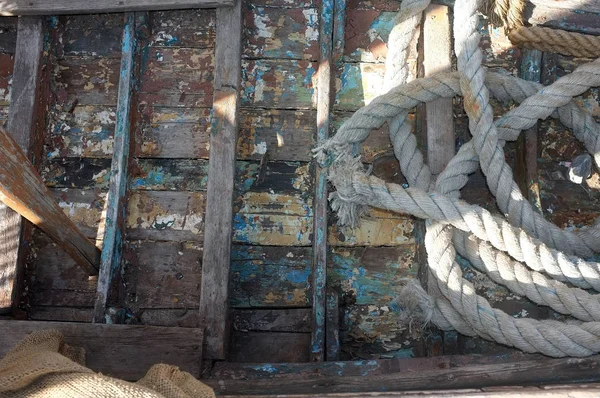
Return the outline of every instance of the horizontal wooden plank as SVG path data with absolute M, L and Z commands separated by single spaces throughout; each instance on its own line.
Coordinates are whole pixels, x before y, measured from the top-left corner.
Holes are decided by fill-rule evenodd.
M 175 10 L 150 12 L 151 25 L 150 45 L 153 47 L 173 47 L 196 48 L 214 48 L 215 40 L 216 15 L 214 10 Z
M 78 14 L 141 11 L 158 10 L 203 8 L 228 7 L 234 4 L 234 0 L 163 0 L 158 2 L 151 0 L 131 0 L 126 3 L 122 1 L 114 0 L 102 0 L 84 3 L 76 0 L 64 0 L 59 3 L 49 0 L 14 0 L 10 3 L 0 5 L 0 15 L 4 16 L 23 15 L 43 15 Z
M 249 159 L 260 160 L 265 153 L 269 160 L 300 161 L 312 161 L 311 149 L 315 146 L 316 116 L 315 111 L 256 109 L 247 108 L 241 111 L 240 131 L 238 135 L 238 147 L 237 158 L 245 160 Z
M 286 0 L 252 0 L 252 4 L 256 6 L 274 7 L 283 8 L 314 8 L 318 6 L 320 0 L 298 0 L 294 1 Z
M 61 56 L 78 56 L 107 57 L 120 59 L 121 53 L 121 38 L 123 27 L 123 19 L 122 15 L 116 14 L 92 14 L 88 15 L 75 15 L 61 18 L 62 26 L 58 27 L 60 36 L 59 39 L 62 45 L 62 49 L 57 49 Z M 98 43 L 103 43 L 99 47 Z
M 328 257 L 328 286 L 340 292 L 342 297 L 352 297 L 352 304 L 395 307 L 388 309 L 399 311 L 394 301 L 402 288 L 403 282 L 406 278 L 416 278 L 419 266 L 416 260 L 416 246 L 410 245 L 403 247 L 370 247 L 348 248 L 331 248 Z
M 94 303 L 96 286 L 96 278 L 91 278 L 77 265 L 73 259 L 42 232 L 36 231 L 33 236 L 30 247 L 32 252 L 28 255 L 26 270 L 30 281 L 28 288 L 30 304 L 38 306 L 92 307 Z M 91 316 L 86 321 L 91 322 Z
M 311 309 L 307 308 L 296 308 L 292 309 L 235 309 L 232 313 L 233 324 L 234 330 L 238 330 L 243 332 L 250 331 L 279 332 L 293 332 L 310 333 L 310 325 Z
M 294 8 L 290 9 L 263 7 L 250 4 L 246 8 L 243 15 L 243 57 L 255 59 L 260 58 L 318 60 L 318 10 L 314 8 Z
M 56 86 L 55 91 L 59 104 L 100 105 L 108 105 L 112 106 L 116 105 L 117 99 L 117 92 L 119 77 L 120 63 L 120 59 L 101 57 L 90 57 L 68 56 L 60 60 L 53 76 Z
M 328 237 L 329 244 L 333 246 L 385 246 L 408 245 L 415 243 L 415 239 L 413 235 L 414 227 L 414 220 L 409 216 L 399 214 L 392 212 L 372 209 L 369 217 L 362 217 L 358 227 L 341 226 L 337 225 L 335 219 L 331 220 L 329 228 Z
M 146 239 L 172 241 L 202 241 L 204 226 L 205 194 L 200 192 L 189 193 L 164 191 L 139 191 L 132 194 L 128 202 L 126 225 L 126 233 L 129 240 Z
M 123 252 L 124 266 L 123 277 L 125 306 L 133 308 L 142 308 L 146 309 L 155 308 L 167 309 L 172 308 L 196 308 L 200 299 L 201 264 L 202 250 L 197 243 L 174 242 L 128 241 L 124 246 Z
M 106 197 L 106 193 L 99 190 L 94 190 L 72 189 L 62 188 L 64 189 L 51 189 L 52 194 L 62 209 L 84 234 L 86 236 L 91 239 L 102 239 L 104 228 L 104 217 L 103 213 Z
M 527 5 L 524 15 L 528 22 L 533 25 L 539 25 L 559 29 L 597 35 L 600 33 L 600 17 L 598 7 L 594 1 L 581 2 L 556 0 L 548 1 L 534 0 L 535 5 Z
M 150 308 L 148 309 L 144 308 L 138 316 L 139 322 L 143 324 L 157 326 L 173 326 L 191 328 L 202 327 L 199 311 L 197 307 L 196 308 L 184 309 L 154 309 Z
M 230 289 L 230 303 L 232 307 L 240 308 L 261 307 L 306 307 L 310 305 L 311 296 L 310 292 L 310 280 L 312 272 L 311 257 L 312 249 L 308 247 L 288 247 L 232 245 L 232 251 Z
M 175 94 L 183 95 L 192 94 L 202 94 L 207 97 L 212 97 L 213 83 L 214 55 L 212 49 L 181 48 L 166 48 L 152 48 L 143 69 L 144 73 L 141 79 L 140 91 L 144 93 L 153 93 L 158 96 L 162 95 L 167 96 Z M 208 107 L 212 106 L 212 102 L 207 100 L 204 105 Z
M 574 359 L 570 358 L 556 359 L 533 357 L 524 357 L 500 356 L 485 358 L 486 362 L 481 364 L 476 356 L 443 357 L 397 360 L 397 370 L 389 373 L 366 377 L 351 375 L 333 376 L 314 371 L 315 377 L 300 377 L 295 374 L 288 377 L 276 377 L 254 381 L 246 380 L 225 379 L 215 380 L 205 379 L 207 383 L 213 387 L 218 394 L 277 394 L 284 390 L 288 394 L 349 393 L 367 392 L 388 394 L 397 391 L 473 388 L 512 385 L 536 385 L 570 383 L 590 383 L 600 381 L 596 369 L 597 357 Z M 272 367 L 272 372 L 277 372 L 278 367 L 275 363 Z
M 67 344 L 84 348 L 86 352 L 86 365 L 91 369 L 102 374 L 128 380 L 137 380 L 144 376 L 148 369 L 154 364 L 166 363 L 178 366 L 182 370 L 190 373 L 195 377 L 199 377 L 201 359 L 203 333 L 201 329 L 177 328 L 165 328 L 134 325 L 116 325 L 56 322 L 14 321 L 0 321 L 0 357 L 4 356 L 11 348 L 32 332 L 47 329 L 55 329 L 63 333 Z
M 243 60 L 242 65 L 242 84 L 241 105 L 247 107 L 283 108 L 290 109 L 314 109 L 314 95 L 313 80 L 317 68 L 316 62 L 292 60 Z
M 73 108 L 65 107 L 57 107 L 49 113 L 48 132 L 45 137 L 46 158 L 51 159 L 62 157 L 111 158 L 113 149 L 113 138 L 116 116 L 116 105 L 106 106 L 81 105 Z
M 240 332 L 234 331 L 230 359 L 231 362 L 265 362 L 269 363 L 292 362 L 305 362 L 309 361 L 309 356 L 310 334 L 306 333 L 282 333 Z
M 51 306 L 53 307 L 45 306 L 30 306 L 28 313 L 29 319 L 37 321 L 49 321 L 72 322 L 80 322 L 89 323 L 93 317 L 93 308 L 89 307 L 63 307 Z

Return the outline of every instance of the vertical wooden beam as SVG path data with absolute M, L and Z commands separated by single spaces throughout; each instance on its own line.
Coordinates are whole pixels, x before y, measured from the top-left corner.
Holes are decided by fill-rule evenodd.
M 205 341 L 206 345 L 205 357 L 215 359 L 226 359 L 229 342 L 229 308 L 228 285 L 229 281 L 233 216 L 233 201 L 237 134 L 239 125 L 239 89 L 241 81 L 241 31 L 242 23 L 241 0 L 237 0 L 233 7 L 217 9 L 214 96 L 213 111 L 211 120 L 210 153 L 207 192 L 207 205 L 206 209 L 200 310 L 206 333 Z
M 32 164 L 13 138 L 4 129 L 0 129 L 0 200 L 44 231 L 84 269 L 90 275 L 97 275 L 100 255 L 100 250 L 84 236 L 59 206 Z
M 440 99 L 425 105 L 425 117 L 427 149 L 427 161 L 431 171 L 434 176 L 441 173 L 455 154 L 455 139 L 453 109 L 452 99 Z M 451 70 L 451 25 L 448 7 L 443 5 L 431 5 L 424 10 L 423 37 L 422 43 L 423 47 L 423 76 L 429 76 L 436 73 Z M 443 331 L 442 338 L 432 333 L 433 338 L 428 339 L 426 349 L 429 355 L 440 355 L 443 349 L 452 349 L 451 336 L 447 336 Z M 420 232 L 421 236 L 418 240 L 422 241 L 425 233 L 424 223 L 420 223 L 420 227 L 416 231 Z M 430 274 L 422 271 L 421 276 L 427 280 Z M 426 254 L 422 253 L 423 264 L 427 263 Z
M 433 175 L 437 175 L 443 170 L 455 153 L 454 120 L 452 106 L 452 99 L 440 99 L 426 104 L 428 164 Z M 451 30 L 448 6 L 439 5 L 430 5 L 424 12 L 423 44 L 424 48 L 424 58 L 423 63 L 424 73 L 426 77 L 438 72 L 451 71 Z
M 36 123 L 36 98 L 41 72 L 41 64 L 44 42 L 44 23 L 42 18 L 36 17 L 20 17 L 18 23 L 17 37 L 14 72 L 12 80 L 11 101 L 9 109 L 8 130 L 21 149 L 28 155 Z M 8 311 L 15 303 L 18 290 L 18 281 L 20 273 L 20 252 L 24 222 L 21 216 L 4 204 L 0 203 L 0 312 Z
M 327 256 L 327 211 L 328 201 L 326 176 L 323 169 L 317 164 L 316 169 L 316 188 L 314 200 L 314 229 L 313 252 L 313 274 L 312 285 L 313 289 L 311 343 L 311 361 L 325 361 L 325 356 L 326 278 Z M 318 72 L 317 99 L 317 141 L 322 142 L 329 138 L 332 91 L 332 81 L 331 77 L 333 56 L 333 38 L 334 0 L 322 0 L 320 14 L 320 58 Z
M 335 290 L 329 289 L 327 291 L 327 304 L 326 308 L 327 312 L 326 327 L 326 361 L 338 361 L 339 359 L 340 346 L 339 327 L 339 295 Z
M 517 160 L 515 166 L 515 170 L 516 178 L 523 193 L 534 207 L 541 213 L 542 209 L 539 188 L 537 161 L 537 143 L 538 127 L 537 124 L 522 133 L 517 141 Z M 531 81 L 540 82 L 541 78 L 542 60 L 542 52 L 537 50 L 523 49 L 519 74 L 521 78 Z
M 106 219 L 94 310 L 93 322 L 102 324 L 105 320 L 105 311 L 112 280 L 119 270 L 122 256 L 122 245 L 124 222 L 126 210 L 127 173 L 130 151 L 130 117 L 134 57 L 136 41 L 135 12 L 125 13 L 125 21 L 122 39 L 122 52 L 114 140 L 109 187 L 106 203 Z

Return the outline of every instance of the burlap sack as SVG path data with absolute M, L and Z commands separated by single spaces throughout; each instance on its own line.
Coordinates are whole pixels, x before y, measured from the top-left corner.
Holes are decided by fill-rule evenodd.
M 56 330 L 45 330 L 32 333 L 11 350 L 0 362 L 0 397 L 15 397 L 84 398 L 88 397 L 101 398 L 123 397 L 140 398 L 206 398 L 215 396 L 213 390 L 186 372 L 180 371 L 177 367 L 163 364 L 154 365 L 142 379 L 135 383 L 131 383 L 98 374 L 85 367 L 85 353 L 83 349 L 69 346 L 64 343 L 64 336 Z

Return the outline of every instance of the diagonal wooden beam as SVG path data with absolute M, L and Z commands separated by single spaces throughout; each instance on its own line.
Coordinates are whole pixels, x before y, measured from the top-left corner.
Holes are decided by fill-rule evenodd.
M 118 12 L 146 11 L 157 10 L 186 9 L 201 8 L 229 7 L 233 5 L 235 0 L 129 0 L 125 1 L 121 0 L 96 0 L 92 1 L 72 0 L 12 0 L 8 1 L 0 1 L 0 15 L 4 16 L 25 15 L 48 15 L 71 14 L 84 14 Z
M 226 359 L 229 340 L 229 304 L 228 287 L 230 272 L 231 244 L 233 220 L 233 202 L 237 135 L 239 123 L 239 89 L 241 81 L 241 33 L 242 23 L 241 0 L 237 0 L 233 7 L 217 9 L 214 92 L 213 111 L 211 121 L 210 149 L 205 226 L 200 309 L 203 325 L 206 329 L 206 342 L 205 357 L 215 359 Z
M 100 250 L 80 232 L 76 226 L 62 210 L 56 202 L 40 176 L 12 136 L 3 129 L 0 129 L 0 200 L 9 207 L 37 226 L 47 234 L 64 250 L 90 275 L 96 275 L 98 271 L 98 265 L 100 257 Z
M 93 319 L 94 323 L 103 323 L 105 319 L 105 312 L 107 300 L 113 278 L 117 274 L 121 264 L 122 254 L 122 243 L 126 206 L 127 174 L 130 151 L 130 118 L 134 57 L 136 41 L 136 22 L 135 13 L 126 13 L 122 41 L 122 53 L 115 128 L 114 137 L 114 146 L 106 208 L 106 219 L 103 239 L 103 243 Z
M 31 153 L 30 149 L 36 125 L 36 115 L 39 105 L 37 99 L 45 32 L 43 19 L 36 17 L 25 17 L 18 20 L 16 51 L 8 123 L 8 129 L 22 150 L 31 158 Z M 0 310 L 9 310 L 15 303 L 21 271 L 21 252 L 24 224 L 21 216 L 5 205 L 0 202 Z

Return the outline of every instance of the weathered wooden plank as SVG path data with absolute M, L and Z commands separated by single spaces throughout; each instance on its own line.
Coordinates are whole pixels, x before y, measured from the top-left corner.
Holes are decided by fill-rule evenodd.
M 138 191 L 131 194 L 127 204 L 126 236 L 131 240 L 144 239 L 170 241 L 202 241 L 204 234 L 206 199 L 205 193 L 201 192 L 144 191 Z
M 316 129 L 316 116 L 314 111 L 269 109 L 253 109 L 249 108 L 241 110 L 240 130 L 238 140 L 238 159 L 251 159 L 260 160 L 264 154 L 268 154 L 269 160 L 301 161 L 312 161 L 311 149 L 315 146 L 314 133 Z
M 230 272 L 231 244 L 231 236 L 233 224 L 233 212 L 232 208 L 235 170 L 235 159 L 237 136 L 239 125 L 239 115 L 238 110 L 240 99 L 239 89 L 241 81 L 241 70 L 242 12 L 241 0 L 231 7 L 217 10 L 217 40 L 215 54 L 215 77 L 214 86 L 215 90 L 211 128 L 209 171 L 207 194 L 207 204 L 201 293 L 200 310 L 206 332 L 206 353 L 209 358 L 222 359 L 227 358 L 229 334 L 229 305 L 228 284 Z
M 314 108 L 313 94 L 314 96 L 313 80 L 317 67 L 316 62 L 301 60 L 242 60 L 242 86 L 241 105 L 248 107 L 257 107 L 291 109 L 310 109 Z
M 440 99 L 426 104 L 427 135 L 428 141 L 428 164 L 433 175 L 441 173 L 455 153 L 454 116 L 452 110 L 452 99 Z M 449 11 L 448 6 L 430 5 L 424 12 L 424 25 L 423 29 L 424 57 L 423 64 L 425 77 L 440 72 L 447 72 L 451 70 L 451 31 Z
M 93 14 L 91 15 L 79 15 L 60 18 L 63 25 L 60 30 L 60 34 L 59 39 L 62 43 L 62 47 L 59 51 L 60 56 L 78 56 L 105 57 L 121 59 L 121 46 L 123 26 L 123 19 L 121 14 Z
M 202 250 L 197 243 L 191 242 L 130 241 L 124 245 L 124 269 L 123 280 L 125 305 L 130 308 L 153 309 L 167 309 L 196 308 L 200 299 L 201 265 Z
M 116 108 L 112 106 L 90 106 L 83 105 L 68 109 L 54 109 L 49 116 L 47 132 L 45 139 L 46 156 L 47 160 L 65 157 L 112 158 L 113 146 L 113 135 L 116 118 Z
M 310 355 L 309 351 L 310 339 L 310 334 L 306 333 L 284 333 L 270 332 L 266 333 L 256 332 L 242 332 L 234 331 L 233 337 L 230 362 L 251 362 L 255 363 L 262 362 L 272 363 L 291 362 L 305 362 L 309 361 Z
M 368 104 L 381 93 L 385 68 L 385 64 L 361 63 L 344 63 L 338 73 L 336 83 L 335 110 L 354 111 Z
M 217 380 L 205 379 L 207 383 L 213 387 L 218 394 L 276 394 L 284 391 L 288 394 L 300 394 L 378 392 L 387 393 L 398 391 L 473 388 L 477 388 L 508 385 L 535 385 L 584 382 L 588 383 L 600 381 L 596 368 L 597 357 L 577 359 L 523 358 L 514 358 L 509 355 L 508 360 L 501 357 L 490 357 L 485 364 L 478 364 L 476 357 L 455 356 L 457 357 L 444 357 L 411 359 L 400 362 L 402 367 L 398 371 L 368 377 L 323 375 L 313 370 L 314 377 L 299 377 L 295 374 L 289 377 L 275 377 L 258 381 L 221 379 Z M 270 374 L 278 371 L 277 365 L 271 365 Z M 286 364 L 280 367 L 290 366 Z
M 313 309 L 311 335 L 311 361 L 324 361 L 326 354 L 325 350 L 326 316 L 326 278 L 327 254 L 328 194 L 326 172 L 317 163 L 316 167 L 314 207 L 313 272 L 313 299 L 312 303 Z M 318 81 L 317 92 L 317 140 L 320 144 L 329 138 L 330 128 L 330 118 L 332 107 L 332 93 L 333 34 L 334 14 L 334 2 L 330 0 L 323 0 L 321 4 L 319 26 L 319 42 L 320 52 L 319 67 L 317 77 Z
M 36 109 L 37 89 L 40 81 L 41 61 L 44 39 L 44 22 L 39 18 L 25 18 L 20 20 L 18 27 L 17 47 L 19 51 L 15 60 L 16 72 L 13 77 L 13 98 L 11 102 L 7 126 L 14 139 L 12 143 L 14 152 L 20 149 L 25 153 L 15 154 L 13 159 L 20 155 L 20 159 L 26 158 L 26 154 L 31 154 L 30 147 L 33 143 L 33 136 L 36 123 Z M 9 208 L 10 203 L 0 204 L 0 311 L 8 309 L 14 304 L 18 290 L 19 281 L 22 277 L 22 261 L 20 253 L 24 222 L 21 215 Z M 1 185 L 7 184 L 8 180 L 3 180 Z
M 140 322 L 147 325 L 158 326 L 173 326 L 191 328 L 197 328 L 202 327 L 200 320 L 200 315 L 197 309 L 197 305 L 193 308 L 185 309 L 142 309 L 141 313 L 138 317 Z
M 42 307 L 57 306 L 87 308 L 90 312 L 90 316 L 86 318 L 84 322 L 90 322 L 92 318 L 91 314 L 96 290 L 96 279 L 88 277 L 85 271 L 80 268 L 71 257 L 48 237 L 39 230 L 35 230 L 32 239 L 30 252 L 27 259 L 28 293 L 29 305 Z M 64 319 L 51 319 L 55 321 Z
M 252 59 L 260 58 L 317 60 L 319 56 L 318 43 L 318 31 L 319 27 L 318 18 L 318 10 L 314 8 L 295 8 L 287 9 L 281 8 L 261 7 L 250 3 L 244 12 L 244 27 L 243 56 Z
M 163 363 L 173 364 L 199 378 L 202 349 L 202 329 L 176 328 L 166 328 L 134 325 L 111 325 L 59 322 L 13 321 L 0 321 L 0 356 L 4 356 L 12 347 L 32 332 L 47 329 L 55 329 L 63 333 L 67 344 L 84 348 L 86 352 L 86 366 L 95 371 L 106 375 L 129 380 L 137 380 L 144 376 L 148 369 L 154 364 Z
M 488 357 L 480 356 L 443 356 L 424 358 L 401 358 L 374 360 L 343 361 L 299 363 L 282 363 L 278 364 L 258 363 L 251 364 L 226 362 L 216 363 L 205 379 L 210 380 L 227 380 L 231 379 L 246 380 L 287 379 L 291 376 L 293 377 L 312 380 L 325 378 L 348 377 L 362 377 L 369 378 L 392 374 L 399 376 L 405 373 L 416 372 L 422 370 L 445 369 L 453 367 L 462 367 L 466 365 L 481 365 L 499 362 L 517 361 L 528 357 L 524 354 L 518 353 L 500 357 L 492 356 Z M 534 356 L 528 358 L 540 358 Z
M 326 323 L 326 361 L 335 361 L 339 360 L 340 343 L 339 326 L 339 296 L 337 292 L 333 290 L 328 290 L 327 295 L 326 312 L 327 310 Z
M 160 101 L 151 103 L 155 105 L 164 105 L 160 100 L 178 96 L 193 95 L 197 97 L 203 96 L 204 100 L 202 105 L 208 107 L 212 106 L 213 87 L 212 87 L 214 67 L 214 60 L 213 49 L 177 48 L 163 47 L 165 48 L 151 48 L 147 63 L 144 68 L 145 72 L 141 82 L 140 91 L 144 93 L 151 93 Z
M 58 66 L 54 77 L 56 86 L 55 92 L 59 105 L 70 107 L 74 104 L 85 105 L 103 105 L 114 106 L 117 102 L 117 91 L 119 83 L 120 60 L 114 58 L 69 56 L 63 58 L 58 62 Z
M 229 7 L 234 4 L 234 0 L 163 0 L 159 1 L 151 0 L 131 0 L 126 3 L 118 0 L 102 0 L 91 2 L 83 2 L 76 0 L 65 0 L 58 3 L 51 0 L 14 0 L 10 3 L 5 3 L 0 6 L 0 15 L 4 16 L 25 15 L 47 15 L 122 12 L 180 9 L 225 7 Z
M 58 205 L 63 211 L 75 224 L 86 237 L 92 240 L 100 240 L 103 235 L 104 222 L 103 211 L 105 205 L 106 193 L 96 189 L 91 190 L 63 188 L 64 189 L 52 189 L 51 193 Z
M 337 291 L 340 296 L 340 307 L 343 317 L 340 321 L 341 358 L 346 359 L 359 358 L 363 359 L 388 358 L 417 355 L 421 352 L 418 329 L 413 329 L 414 336 L 401 321 L 402 310 L 395 300 L 407 278 L 416 278 L 418 270 L 416 259 L 416 246 L 407 247 L 392 247 L 388 248 L 374 247 L 352 248 L 345 249 L 339 248 L 331 249 L 328 271 L 328 288 Z
M 216 32 L 216 15 L 215 10 L 206 10 L 183 10 L 157 11 L 151 13 L 151 24 L 152 29 L 150 42 L 153 47 L 173 47 L 196 48 L 214 48 Z
M 97 323 L 103 323 L 105 319 L 105 312 L 108 295 L 114 276 L 120 272 L 124 223 L 126 207 L 127 176 L 130 148 L 130 119 L 131 99 L 134 74 L 133 66 L 136 41 L 136 18 L 134 13 L 128 13 L 125 17 L 125 23 L 123 31 L 122 52 L 115 132 L 113 137 L 114 143 L 113 156 L 111 166 L 109 188 L 106 201 L 106 216 L 101 256 L 93 321 Z
M 77 307 L 55 307 L 33 306 L 29 308 L 28 315 L 30 320 L 39 321 L 49 321 L 72 322 L 78 322 L 89 323 L 93 316 L 93 308 Z
M 338 226 L 334 219 L 330 224 L 328 240 L 330 245 L 337 246 L 363 246 L 367 245 L 378 246 L 412 245 L 415 241 L 413 234 L 415 221 L 410 217 L 391 212 L 383 211 L 374 209 L 370 211 L 370 217 L 361 219 L 360 226 L 354 228 L 345 226 Z
M 306 307 L 311 305 L 311 277 L 313 272 L 311 263 L 312 251 L 310 247 L 291 247 L 233 245 L 231 258 L 230 305 L 236 308 L 279 307 Z
M 287 332 L 310 333 L 311 308 L 296 308 L 294 309 L 236 309 L 232 311 L 233 325 L 234 329 L 243 332 L 253 331 L 270 332 Z
M 523 132 L 517 141 L 516 156 L 515 175 L 518 183 L 521 190 L 535 208 L 541 212 L 541 201 L 539 189 L 538 174 L 538 126 L 537 125 Z M 521 66 L 520 77 L 526 80 L 540 82 L 541 76 L 541 69 L 542 53 L 537 50 L 524 49 L 521 61 Z

